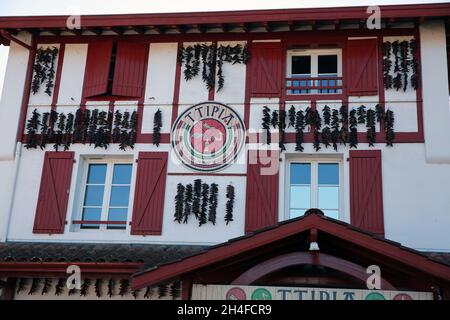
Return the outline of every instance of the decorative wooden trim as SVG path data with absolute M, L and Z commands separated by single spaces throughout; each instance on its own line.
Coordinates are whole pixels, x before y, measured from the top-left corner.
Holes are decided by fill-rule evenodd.
M 350 228 L 345 224 L 339 224 L 317 215 L 310 215 L 277 226 L 228 243 L 211 249 L 203 253 L 188 257 L 180 261 L 162 265 L 157 268 L 141 272 L 133 276 L 132 283 L 133 288 L 140 288 L 145 286 L 159 283 L 207 267 L 238 255 L 242 255 L 282 240 L 313 228 L 317 228 L 321 232 L 328 233 L 352 244 L 380 254 L 384 257 L 393 261 L 420 271 L 431 276 L 450 282 L 450 267 L 431 260 L 427 257 L 410 249 L 406 249 L 398 244 L 389 242 L 376 238 L 371 234 L 364 233 Z
M 349 275 L 361 281 L 365 284 L 367 277 L 366 268 L 346 260 L 328 254 L 317 252 L 294 252 L 292 253 L 284 254 L 265 261 L 261 262 L 247 270 L 234 280 L 231 283 L 231 285 L 251 285 L 256 281 L 269 274 L 287 267 L 302 265 L 311 265 L 329 268 L 336 270 Z M 394 286 L 385 279 L 381 279 L 381 288 L 384 290 L 397 290 Z
M 55 83 L 53 93 L 51 106 L 51 110 L 55 110 L 59 96 L 59 92 L 61 79 L 63 63 L 64 59 L 65 52 L 65 48 L 66 44 L 62 43 L 60 46 L 58 54 L 58 61 L 55 78 Z
M 181 79 L 181 64 L 178 60 L 178 57 L 177 57 L 175 75 L 174 89 L 172 107 L 171 123 L 171 127 L 175 122 L 178 116 L 179 100 L 180 85 Z M 177 49 L 177 55 L 180 49 L 183 45 L 183 42 L 178 42 Z
M 34 35 L 32 35 L 31 46 L 32 49 L 29 51 L 29 55 L 26 74 L 25 77 L 25 81 L 23 93 L 23 97 L 20 116 L 18 130 L 16 134 L 16 141 L 23 141 L 28 106 L 30 98 L 31 90 L 31 86 L 33 75 L 33 67 L 35 59 L 37 43 Z
M 143 86 L 142 94 L 140 98 L 138 98 L 137 113 L 138 117 L 138 121 L 136 131 L 137 132 L 136 137 L 136 143 L 141 143 L 142 137 L 143 139 L 142 129 L 144 106 L 146 92 L 146 88 L 148 69 L 148 62 L 150 53 L 150 49 L 151 43 L 148 43 L 147 47 L 147 51 L 144 65 Z M 150 140 L 152 140 L 148 143 L 153 143 L 153 138 L 151 134 L 149 134 Z
M 135 14 L 101 15 L 82 15 L 83 28 L 133 26 L 162 26 L 166 25 L 207 24 L 246 23 L 284 21 L 313 21 L 326 20 L 335 21 L 337 16 L 341 20 L 351 19 L 356 20 L 364 19 L 368 17 L 365 6 L 355 6 L 351 7 L 335 7 L 288 9 L 252 10 L 232 11 L 203 12 L 173 13 Z M 388 5 L 379 6 L 385 18 L 441 17 L 450 15 L 450 6 L 444 2 L 440 4 Z M 1 17 L 0 28 L 53 28 L 66 28 L 67 15 L 60 15 L 56 16 Z

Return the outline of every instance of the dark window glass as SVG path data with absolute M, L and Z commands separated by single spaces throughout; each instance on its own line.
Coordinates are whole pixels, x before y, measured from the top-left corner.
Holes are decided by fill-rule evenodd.
M 318 73 L 321 74 L 337 74 L 337 55 L 319 55 L 318 58 Z
M 294 74 L 310 74 L 311 72 L 311 57 L 309 56 L 292 56 L 292 62 L 291 73 Z

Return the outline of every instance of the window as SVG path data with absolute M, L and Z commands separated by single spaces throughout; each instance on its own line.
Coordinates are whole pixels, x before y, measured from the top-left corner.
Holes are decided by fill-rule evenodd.
M 287 199 L 289 218 L 293 218 L 303 215 L 305 211 L 311 208 L 319 208 L 328 216 L 336 219 L 340 219 L 341 208 L 341 191 L 340 162 L 336 160 L 314 160 L 310 161 L 292 161 L 288 162 L 288 186 Z
M 342 94 L 342 74 L 341 49 L 329 49 L 307 50 L 294 49 L 288 51 L 287 72 L 288 77 L 286 81 L 287 90 L 287 94 Z
M 80 215 L 81 219 L 80 224 L 80 229 L 99 229 L 103 230 L 108 229 L 125 229 L 128 215 L 129 202 L 132 171 L 132 164 L 127 162 L 95 160 L 97 161 L 89 161 L 86 165 L 86 174 L 84 178 L 83 196 Z
M 148 44 L 146 43 L 118 41 L 118 42 L 108 40 L 89 43 L 83 88 L 83 96 L 87 98 L 98 98 L 114 96 L 137 98 L 143 96 L 144 86 L 144 81 L 146 70 L 146 64 L 148 53 Z

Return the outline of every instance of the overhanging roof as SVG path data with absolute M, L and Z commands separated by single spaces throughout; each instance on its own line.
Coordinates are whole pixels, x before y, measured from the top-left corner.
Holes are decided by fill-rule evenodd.
M 309 214 L 309 215 L 282 222 L 272 227 L 266 228 L 212 247 L 207 250 L 176 261 L 153 267 L 135 274 L 132 278 L 132 287 L 139 288 L 177 279 L 195 272 L 234 258 L 261 252 L 273 244 L 299 235 L 315 228 L 319 233 L 319 246 L 321 246 L 320 235 L 330 235 L 337 239 L 346 241 L 349 245 L 364 249 L 368 255 L 372 253 L 389 260 L 446 282 L 450 284 L 450 266 L 433 259 L 426 255 L 397 243 L 364 231 L 349 224 L 317 214 Z
M 81 29 L 68 30 L 67 25 L 68 16 L 40 16 L 0 17 L 0 28 L 12 34 L 22 31 L 37 33 L 47 32 L 54 35 L 58 35 L 65 31 L 71 32 L 75 34 L 95 34 L 99 35 L 107 31 L 111 31 L 117 34 L 122 34 L 129 31 L 133 33 L 142 34 L 153 32 L 160 34 L 178 33 L 253 32 L 268 32 L 286 30 L 294 31 L 305 24 L 309 25 L 315 28 L 324 23 L 333 24 L 338 30 L 342 23 L 349 22 L 363 25 L 366 18 L 371 15 L 367 11 L 367 6 L 360 6 L 356 7 L 340 7 L 292 9 L 232 11 L 181 13 L 129 14 L 99 15 L 81 15 Z M 450 3 L 439 3 L 436 4 L 396 5 L 386 6 L 380 6 L 382 19 L 389 24 L 398 21 L 412 21 L 419 22 L 425 19 L 450 17 Z

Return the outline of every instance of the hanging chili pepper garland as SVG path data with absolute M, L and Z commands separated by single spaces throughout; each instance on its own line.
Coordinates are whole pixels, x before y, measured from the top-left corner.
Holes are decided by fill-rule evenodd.
M 295 127 L 296 119 L 296 110 L 294 106 L 292 105 L 289 110 L 288 113 L 289 123 L 288 127 Z
M 285 139 L 286 119 L 286 111 L 284 110 L 280 110 L 279 113 L 278 125 L 279 129 L 279 147 L 281 152 L 285 151 L 286 150 L 285 145 Z
M 265 133 L 266 140 L 265 138 L 265 143 L 269 145 L 271 142 L 271 137 L 270 130 L 271 120 L 270 109 L 266 106 L 264 106 L 263 109 L 262 128 L 262 129 L 265 130 L 266 135 Z
M 55 287 L 55 295 L 58 296 L 63 292 L 66 283 L 66 279 L 62 278 L 59 278 L 57 283 Z
M 194 194 L 193 198 L 192 211 L 196 219 L 199 219 L 200 215 L 201 207 L 202 184 L 202 183 L 201 179 L 198 179 L 194 180 Z
M 216 221 L 217 208 L 218 202 L 218 186 L 216 183 L 212 183 L 210 187 L 209 205 L 208 220 L 210 222 L 214 225 L 215 225 Z
M 304 149 L 302 145 L 304 140 L 305 119 L 303 110 L 299 110 L 296 114 L 296 121 L 295 125 L 296 137 L 296 145 L 295 150 L 298 151 L 303 152 Z
M 212 44 L 197 44 L 185 47 L 180 47 L 178 54 L 178 62 L 182 65 L 184 65 L 184 77 L 187 82 L 198 75 L 200 71 L 200 62 L 202 65 L 202 79 L 208 90 L 214 87 L 214 82 L 217 74 L 217 92 L 223 88 L 225 81 L 223 74 L 223 67 L 224 63 L 239 64 L 247 64 L 250 58 L 247 44 L 244 46 L 238 44 L 234 46 L 227 45 L 227 46 Z
M 38 145 L 38 141 L 36 133 L 40 124 L 40 115 L 37 110 L 38 109 L 34 109 L 31 117 L 27 122 L 26 128 L 27 130 L 27 141 L 24 147 L 28 149 L 32 148 L 36 149 Z
M 316 151 L 320 150 L 322 143 L 326 148 L 332 144 L 334 150 L 338 150 L 338 144 L 343 144 L 350 143 L 350 148 L 357 148 L 358 142 L 358 124 L 364 124 L 366 127 L 366 134 L 370 146 L 374 146 L 376 142 L 376 131 L 375 124 L 385 122 L 386 140 L 387 145 L 391 146 L 395 138 L 394 127 L 394 114 L 392 110 L 384 111 L 382 105 L 378 104 L 373 108 L 366 109 L 366 106 L 362 105 L 348 112 L 347 106 L 343 105 L 338 109 L 332 109 L 326 106 L 322 110 L 322 117 L 319 112 L 308 107 L 305 111 L 299 110 L 296 114 L 294 127 L 296 132 L 295 149 L 297 151 L 303 152 L 303 148 L 304 130 L 307 124 L 313 128 L 313 146 Z M 282 130 L 286 125 L 281 119 L 279 111 L 275 113 L 265 106 L 262 126 L 266 131 L 271 125 L 278 127 L 282 136 Z M 291 122 L 291 118 L 295 110 L 295 106 L 293 111 L 289 110 L 289 114 L 283 113 L 283 118 L 289 117 L 289 122 Z M 280 149 L 284 151 L 284 140 L 280 140 Z M 279 122 L 274 121 L 270 114 L 275 115 Z M 322 119 L 324 125 L 322 126 Z
M 356 114 L 356 109 L 352 109 L 349 114 L 349 126 L 350 130 L 349 139 L 350 148 L 357 148 L 358 142 L 357 128 L 358 124 Z
M 409 84 L 415 90 L 417 90 L 419 81 L 419 70 L 417 56 L 417 43 L 415 39 L 408 40 L 391 42 L 387 41 L 383 43 L 383 77 L 385 89 L 396 89 L 397 91 L 401 90 L 406 91 Z M 391 60 L 393 56 L 394 61 Z
M 153 135 L 152 133 L 153 140 L 153 144 L 157 146 L 159 146 L 160 143 L 162 122 L 162 113 L 160 109 L 159 109 L 155 112 L 153 122 Z
M 74 113 L 59 113 L 54 110 L 43 113 L 41 122 L 39 113 L 36 108 L 27 122 L 27 131 L 25 148 L 29 149 L 32 148 L 36 149 L 38 145 L 42 151 L 49 142 L 53 142 L 55 151 L 59 151 L 62 145 L 64 151 L 69 150 L 72 144 L 77 143 L 84 143 L 88 142 L 96 148 L 98 147 L 107 149 L 110 142 L 119 143 L 119 148 L 125 151 L 127 147 L 133 148 L 136 141 L 138 116 L 136 110 L 131 113 L 125 112 L 126 116 L 124 120 L 122 113 L 118 110 L 114 113 L 95 109 L 91 111 L 79 109 Z M 37 134 L 40 126 L 40 138 Z
M 185 189 L 184 204 L 183 219 L 183 223 L 185 223 L 185 225 L 188 221 L 188 219 L 192 212 L 193 193 L 193 189 L 192 184 L 188 184 Z
M 202 225 L 207 223 L 208 221 L 207 215 L 207 211 L 209 200 L 209 190 L 210 188 L 208 184 L 207 183 L 203 183 L 202 186 L 202 198 L 201 209 L 198 221 L 199 221 L 199 226 L 203 226 Z
M 51 96 L 54 85 L 55 67 L 55 63 L 59 50 L 57 47 L 48 47 L 46 48 L 38 48 L 36 51 L 36 58 L 33 67 L 34 74 L 31 86 L 31 90 L 34 95 L 39 91 L 41 85 L 46 81 L 45 88 L 45 93 Z
M 177 187 L 177 191 L 175 197 L 175 204 L 174 221 L 181 223 L 183 218 L 183 205 L 185 188 L 183 184 L 178 182 Z
M 225 219 L 226 224 L 227 226 L 229 222 L 233 221 L 233 212 L 235 197 L 235 190 L 233 185 L 229 184 L 226 189 L 226 198 L 227 198 Z

